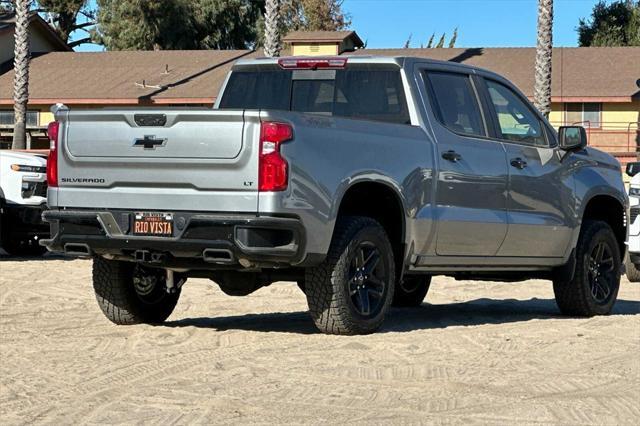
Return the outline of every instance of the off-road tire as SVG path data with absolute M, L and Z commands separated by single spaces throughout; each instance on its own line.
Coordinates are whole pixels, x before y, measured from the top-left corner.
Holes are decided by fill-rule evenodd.
M 404 276 L 402 283 L 396 283 L 394 291 L 394 296 L 392 306 L 397 307 L 416 307 L 421 305 L 428 293 L 432 277 L 423 275 L 418 275 L 416 276 Z
M 640 271 L 630 259 L 630 255 L 627 253 L 625 260 L 626 275 L 628 280 L 631 282 L 640 282 Z
M 146 301 L 136 292 L 133 282 L 133 276 L 135 264 L 128 262 L 109 260 L 99 257 L 93 257 L 93 285 L 96 298 L 101 309 L 105 316 L 112 322 L 119 325 L 127 325 L 143 323 L 155 324 L 165 321 L 173 311 L 179 299 L 180 288 L 174 293 L 168 294 L 163 285 L 154 290 L 153 302 Z
M 393 298 L 395 270 L 392 246 L 383 227 L 376 221 L 370 218 L 353 216 L 338 219 L 328 254 L 323 263 L 316 267 L 308 268 L 305 272 L 305 291 L 311 316 L 317 328 L 324 333 L 344 335 L 367 334 L 376 331 L 382 324 Z M 369 316 L 360 315 L 352 304 L 348 276 L 352 262 L 361 244 L 372 244 L 379 253 L 380 262 L 384 262 L 385 286 L 376 308 Z
M 576 263 L 574 276 L 572 281 L 554 280 L 553 285 L 556 302 L 561 312 L 566 315 L 590 317 L 596 315 L 605 315 L 610 313 L 616 300 L 620 282 L 620 268 L 621 262 L 618 242 L 612 229 L 606 222 L 589 220 L 583 223 L 576 249 Z M 589 263 L 591 254 L 597 244 L 603 242 L 607 244 L 611 253 L 614 271 L 614 279 L 610 286 L 610 292 L 606 299 L 599 303 L 592 295 L 589 277 Z

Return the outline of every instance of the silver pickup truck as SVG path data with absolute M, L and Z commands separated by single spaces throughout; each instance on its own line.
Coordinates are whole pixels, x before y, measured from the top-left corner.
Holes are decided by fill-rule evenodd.
M 489 71 L 452 63 L 413 58 L 335 57 L 238 60 L 226 80 L 214 109 L 172 108 L 71 110 L 58 105 L 49 133 L 52 146 L 48 169 L 48 207 L 44 217 L 51 227 L 51 239 L 41 242 L 51 250 L 93 257 L 93 286 L 104 315 L 117 324 L 165 321 L 174 308 L 187 277 L 210 278 L 229 295 L 245 295 L 279 280 L 296 281 L 306 295 L 312 320 L 322 332 L 339 334 L 373 333 L 381 324 L 390 306 L 415 306 L 423 303 L 433 275 L 447 275 L 462 279 L 512 281 L 540 278 L 552 280 L 558 306 L 563 314 L 585 316 L 610 313 L 617 296 L 625 248 L 628 202 L 617 160 L 587 146 L 583 127 L 565 127 L 556 132 L 511 82 Z

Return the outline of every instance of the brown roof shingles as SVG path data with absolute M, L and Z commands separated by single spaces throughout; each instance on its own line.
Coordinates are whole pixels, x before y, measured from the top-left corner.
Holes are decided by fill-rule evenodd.
M 579 101 L 584 98 L 616 98 L 620 101 L 630 101 L 633 96 L 640 97 L 640 88 L 635 84 L 640 77 L 640 47 L 581 47 L 577 48 L 554 48 L 552 67 L 552 96 L 554 101 Z M 533 97 L 534 77 L 535 48 L 432 48 L 430 49 L 362 49 L 349 54 L 356 55 L 408 56 L 454 61 L 487 69 L 504 76 L 514 83 L 528 96 Z
M 30 68 L 30 100 L 31 104 L 60 102 L 75 103 L 170 103 L 211 103 L 216 97 L 222 81 L 234 62 L 239 58 L 254 55 L 252 51 L 238 50 L 228 50 L 210 51 L 126 51 L 80 53 L 76 52 L 53 52 L 33 59 Z M 0 75 L 0 103 L 11 103 L 13 71 Z
M 177 104 L 200 103 L 213 103 L 225 76 L 235 61 L 242 57 L 259 57 L 262 53 L 245 50 L 210 51 L 131 51 L 86 53 L 72 52 L 54 52 L 34 58 L 30 68 L 30 103 L 35 104 L 52 104 L 56 102 L 95 104 L 173 103 Z M 640 96 L 636 82 L 640 77 L 640 47 L 622 47 L 618 48 L 555 48 L 553 56 L 553 82 L 552 93 L 554 101 L 612 101 L 627 102 Z M 443 48 L 439 49 L 363 49 L 350 54 L 359 55 L 411 56 L 454 61 L 489 69 L 510 79 L 528 96 L 533 96 L 533 69 L 535 54 L 535 48 Z M 12 104 L 13 71 L 0 75 L 0 104 Z

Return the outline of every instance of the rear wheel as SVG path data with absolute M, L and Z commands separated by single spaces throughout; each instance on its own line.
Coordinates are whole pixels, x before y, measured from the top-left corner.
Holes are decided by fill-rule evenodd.
M 394 290 L 394 261 L 392 248 L 385 231 L 379 223 L 372 219 L 364 217 L 345 217 L 338 220 L 327 258 L 320 266 L 307 269 L 305 279 L 305 288 L 310 312 L 316 326 L 323 332 L 330 334 L 342 334 L 346 335 L 371 333 L 380 327 L 390 306 Z
M 392 305 L 396 307 L 413 307 L 420 306 L 424 300 L 428 292 L 431 281 L 431 276 L 416 275 L 418 276 L 405 276 L 401 282 L 396 285 Z
M 626 254 L 625 261 L 626 275 L 629 281 L 632 282 L 640 282 L 640 270 L 636 267 L 634 263 L 631 262 L 629 253 Z
M 179 286 L 174 293 L 167 293 L 166 288 L 166 274 L 164 270 L 147 268 L 128 262 L 108 260 L 96 256 L 93 261 L 93 285 L 97 301 L 104 315 L 112 322 L 119 325 L 125 325 L 141 323 L 160 323 L 166 320 L 175 308 L 180 296 Z
M 573 279 L 569 281 L 555 280 L 553 284 L 556 302 L 562 313 L 569 315 L 584 316 L 604 315 L 610 313 L 616 300 L 620 282 L 620 270 L 621 262 L 619 249 L 614 232 L 607 223 L 600 221 L 584 221 L 576 250 L 576 267 Z

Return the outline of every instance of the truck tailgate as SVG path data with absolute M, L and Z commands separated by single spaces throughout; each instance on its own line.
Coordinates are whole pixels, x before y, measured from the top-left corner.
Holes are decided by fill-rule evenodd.
M 259 112 L 199 110 L 163 109 L 111 110 L 60 110 L 55 117 L 61 124 L 58 160 L 59 187 L 50 191 L 50 201 L 57 207 L 80 207 L 174 211 L 183 209 L 209 211 L 236 211 L 257 212 L 258 153 L 257 149 L 260 127 Z

